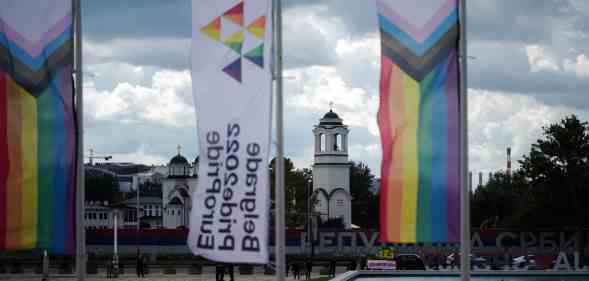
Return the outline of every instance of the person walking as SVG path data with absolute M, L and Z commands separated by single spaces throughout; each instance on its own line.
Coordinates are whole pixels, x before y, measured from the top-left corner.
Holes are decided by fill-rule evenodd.
M 234 265 L 230 263 L 231 264 L 226 265 L 226 273 L 229 275 L 230 281 L 234 281 Z
M 107 279 L 111 279 L 112 277 L 113 266 L 112 261 L 111 259 L 108 259 L 106 263 Z
M 147 259 L 145 255 L 146 254 L 142 254 L 140 258 L 141 262 L 140 275 L 141 278 L 144 278 L 145 276 L 146 269 L 147 263 Z
M 137 248 L 136 263 L 136 273 L 138 278 L 141 278 L 143 274 L 143 262 L 140 250 L 138 249 Z
M 329 269 L 330 269 L 329 272 L 329 276 L 331 277 L 335 277 L 336 265 L 336 261 L 334 257 L 332 260 L 331 258 Z
M 224 276 L 225 270 L 224 266 L 220 263 L 217 263 L 216 266 L 216 281 L 224 281 Z
M 309 259 L 307 259 L 305 263 L 306 270 L 305 273 L 305 279 L 308 280 L 311 278 L 312 269 L 313 265 L 311 260 Z

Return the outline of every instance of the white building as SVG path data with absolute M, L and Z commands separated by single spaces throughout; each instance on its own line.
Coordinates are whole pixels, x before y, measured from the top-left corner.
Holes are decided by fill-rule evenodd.
M 195 160 L 192 165 L 182 156 L 179 154 L 172 158 L 168 166 L 168 176 L 162 179 L 162 198 L 163 220 L 163 228 L 169 228 L 188 227 L 192 200 L 192 196 L 198 185 L 197 173 L 198 161 L 198 156 Z
M 131 189 L 126 200 L 109 206 L 108 202 L 86 202 L 85 213 L 85 227 L 91 229 L 114 228 L 114 207 L 116 206 L 118 217 L 118 228 L 136 228 L 138 222 L 137 207 L 139 207 L 139 220 L 142 227 L 175 229 L 189 226 L 189 216 L 191 208 L 192 196 L 198 185 L 198 156 L 192 164 L 183 156 L 179 153 L 172 158 L 167 166 L 156 166 L 150 172 L 123 176 L 132 179 Z M 137 201 L 137 188 L 147 182 L 162 183 L 162 192 L 161 197 L 147 196 L 140 196 Z
M 113 213 L 107 202 L 89 201 L 85 201 L 84 225 L 86 229 L 101 229 L 112 228 L 113 222 Z
M 350 164 L 348 158 L 348 136 L 349 130 L 347 126 L 343 124 L 342 119 L 334 112 L 330 110 L 320 120 L 319 124 L 314 127 L 313 132 L 315 137 L 313 173 L 313 191 L 317 199 L 315 207 L 315 211 L 319 213 L 323 220 L 330 218 L 342 218 L 346 228 L 351 228 L 351 201 L 349 177 L 350 177 Z

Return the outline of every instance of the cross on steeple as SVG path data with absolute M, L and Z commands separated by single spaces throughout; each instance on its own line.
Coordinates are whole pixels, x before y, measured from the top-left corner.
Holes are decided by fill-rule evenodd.
M 181 153 L 181 147 L 182 149 L 181 145 L 178 145 L 177 147 L 178 155 L 182 154 Z
M 330 111 L 332 111 L 334 104 L 331 100 L 329 103 Z

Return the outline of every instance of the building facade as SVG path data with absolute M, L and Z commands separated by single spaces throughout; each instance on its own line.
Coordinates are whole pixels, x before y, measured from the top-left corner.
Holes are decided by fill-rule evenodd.
M 163 228 L 169 229 L 189 226 L 189 219 L 192 201 L 192 196 L 198 185 L 197 171 L 198 167 L 198 157 L 191 165 L 186 158 L 178 154 L 172 158 L 168 166 L 168 176 L 162 179 L 162 210 Z
M 114 228 L 114 216 L 117 215 L 117 228 L 135 228 L 139 225 L 143 228 L 150 228 L 154 229 L 161 228 L 171 229 L 188 228 L 192 200 L 192 196 L 198 185 L 198 156 L 192 164 L 178 152 L 166 166 L 155 166 L 148 172 L 144 172 L 132 175 L 117 175 L 117 177 L 132 179 L 131 187 L 125 186 L 119 190 L 125 195 L 122 201 L 114 203 L 89 201 L 85 203 L 85 228 L 90 229 Z M 149 192 L 139 189 L 149 183 L 153 186 L 161 186 L 161 189 Z

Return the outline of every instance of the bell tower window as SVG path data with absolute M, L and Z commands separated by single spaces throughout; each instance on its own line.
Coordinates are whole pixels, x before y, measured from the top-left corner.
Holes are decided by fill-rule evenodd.
M 335 134 L 334 139 L 334 151 L 342 151 L 342 135 L 340 134 Z

